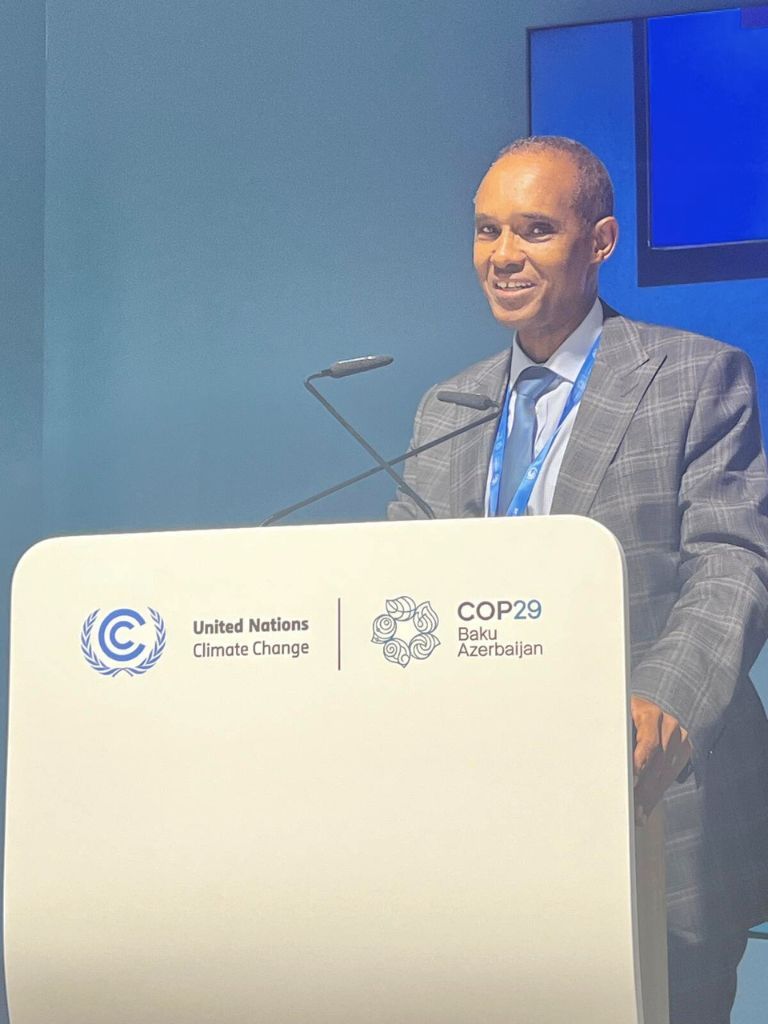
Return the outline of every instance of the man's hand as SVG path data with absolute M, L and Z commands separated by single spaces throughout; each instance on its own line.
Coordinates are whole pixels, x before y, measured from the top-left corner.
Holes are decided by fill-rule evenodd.
M 654 703 L 642 697 L 631 696 L 631 713 L 636 731 L 634 756 L 635 794 L 635 816 L 637 824 L 642 824 L 667 789 L 685 767 L 691 757 L 691 745 L 687 738 L 687 732 L 673 716 L 666 713 Z

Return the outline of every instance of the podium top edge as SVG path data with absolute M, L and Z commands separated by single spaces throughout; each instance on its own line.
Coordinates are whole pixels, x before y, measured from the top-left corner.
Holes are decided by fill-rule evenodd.
M 468 533 L 477 530 L 525 530 L 533 534 L 541 532 L 548 534 L 566 524 L 571 532 L 595 542 L 599 538 L 623 555 L 621 545 L 613 533 L 597 521 L 581 515 L 563 514 L 564 515 L 487 518 L 479 518 L 356 522 L 288 525 L 272 527 L 249 526 L 172 530 L 125 531 L 121 532 L 78 534 L 48 537 L 36 542 L 21 555 L 14 568 L 12 584 L 22 569 L 42 555 L 47 556 L 59 549 L 69 550 L 96 544 L 108 547 L 132 539 L 163 539 L 190 538 L 206 536 L 231 537 L 268 533 L 272 536 L 313 533 L 336 533 L 343 531 L 357 534 L 363 531 L 378 532 L 382 530 L 437 530 L 455 533 L 458 528 Z

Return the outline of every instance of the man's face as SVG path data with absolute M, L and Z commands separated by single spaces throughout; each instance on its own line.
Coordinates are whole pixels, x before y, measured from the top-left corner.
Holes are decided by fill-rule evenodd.
M 504 155 L 489 170 L 477 191 L 474 262 L 477 274 L 494 316 L 502 325 L 520 331 L 520 338 L 557 338 L 557 345 L 581 322 L 595 296 L 597 263 L 594 231 L 572 207 L 576 183 L 576 170 L 568 154 L 549 151 L 529 151 Z

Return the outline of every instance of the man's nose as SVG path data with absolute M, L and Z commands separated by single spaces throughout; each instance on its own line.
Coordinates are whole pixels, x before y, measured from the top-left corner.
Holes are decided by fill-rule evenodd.
M 521 247 L 519 237 L 512 231 L 505 228 L 499 236 L 491 258 L 493 265 L 499 269 L 508 267 L 521 268 L 525 261 L 525 255 Z

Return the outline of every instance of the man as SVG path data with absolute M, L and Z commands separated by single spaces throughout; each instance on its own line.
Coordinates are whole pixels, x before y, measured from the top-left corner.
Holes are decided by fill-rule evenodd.
M 536 137 L 517 141 L 500 155 L 483 180 L 476 196 L 475 268 L 494 317 L 513 332 L 511 349 L 483 361 L 427 393 L 417 412 L 413 444 L 420 445 L 469 421 L 471 412 L 436 401 L 439 387 L 485 394 L 501 403 L 500 423 L 472 431 L 407 463 L 407 482 L 443 517 L 519 514 L 577 513 L 597 519 L 618 537 L 626 556 L 629 583 L 637 814 L 640 821 L 665 794 L 671 1024 L 728 1024 L 748 927 L 768 916 L 768 722 L 747 674 L 768 632 L 768 487 L 749 361 L 741 351 L 696 335 L 624 319 L 598 300 L 598 269 L 613 251 L 618 238 L 610 179 L 602 163 L 582 145 L 559 137 Z M 413 518 L 421 513 L 402 493 L 390 507 L 390 519 Z

